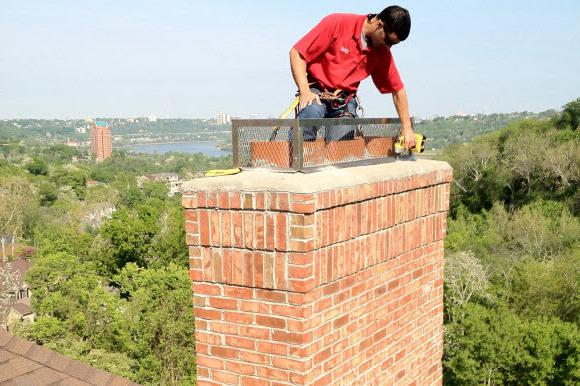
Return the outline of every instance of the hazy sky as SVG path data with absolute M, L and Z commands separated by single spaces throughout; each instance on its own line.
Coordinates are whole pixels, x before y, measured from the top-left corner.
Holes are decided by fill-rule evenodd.
M 288 52 L 292 45 L 324 16 L 332 12 L 376 13 L 392 3 L 381 1 L 293 1 L 98 0 L 0 0 L 0 118 L 60 118 L 156 116 L 163 118 L 180 117 L 212 117 L 218 110 L 243 117 L 253 113 L 263 117 L 278 115 L 292 101 L 295 88 L 289 69 Z M 408 40 L 393 48 L 393 54 L 409 95 L 411 114 L 418 117 L 481 112 L 540 111 L 560 107 L 565 103 L 580 96 L 580 0 L 536 1 L 439 1 L 402 1 L 397 4 L 409 8 L 412 18 L 412 30 Z M 394 116 L 390 95 L 380 95 L 368 78 L 361 86 L 360 93 L 367 117 Z

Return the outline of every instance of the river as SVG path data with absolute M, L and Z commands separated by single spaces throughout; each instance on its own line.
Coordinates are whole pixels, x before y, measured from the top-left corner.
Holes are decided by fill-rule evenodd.
M 139 144 L 124 146 L 121 149 L 128 149 L 134 152 L 141 153 L 154 153 L 163 154 L 169 152 L 194 153 L 202 153 L 207 156 L 215 157 L 222 156 L 226 156 L 231 154 L 231 152 L 221 150 L 216 147 L 217 142 L 190 142 L 188 143 L 170 143 L 148 144 Z

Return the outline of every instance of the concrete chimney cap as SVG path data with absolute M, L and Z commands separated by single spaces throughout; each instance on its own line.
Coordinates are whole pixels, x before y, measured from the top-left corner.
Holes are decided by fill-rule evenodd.
M 382 181 L 425 174 L 437 171 L 445 172 L 452 169 L 446 162 L 421 159 L 413 161 L 406 161 L 387 163 L 375 165 L 340 168 L 333 167 L 317 172 L 304 174 L 300 173 L 282 173 L 267 169 L 257 169 L 245 170 L 238 174 L 226 176 L 200 178 L 184 182 L 182 192 L 211 190 L 226 191 L 269 191 L 307 193 L 317 192 L 326 190 Z

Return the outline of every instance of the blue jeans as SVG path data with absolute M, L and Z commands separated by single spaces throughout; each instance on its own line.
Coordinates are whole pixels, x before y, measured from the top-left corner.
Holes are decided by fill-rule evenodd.
M 356 99 L 353 97 L 344 108 L 336 110 L 331 108 L 329 101 L 321 101 L 322 105 L 314 102 L 301 110 L 298 115 L 298 119 L 307 118 L 336 118 L 341 116 L 344 111 L 351 113 L 353 117 L 357 117 L 356 112 L 357 107 L 358 107 Z M 337 125 L 338 126 L 327 127 L 325 134 L 325 141 L 335 141 L 353 139 L 355 127 L 351 126 Z M 315 126 L 303 127 L 303 135 L 304 141 L 315 141 L 319 127 Z M 311 91 L 315 93 L 319 93 L 319 89 L 311 88 Z

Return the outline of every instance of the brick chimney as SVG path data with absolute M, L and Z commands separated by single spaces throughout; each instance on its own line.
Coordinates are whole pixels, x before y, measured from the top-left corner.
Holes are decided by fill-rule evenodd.
M 198 385 L 343 385 L 442 384 L 443 316 L 443 251 L 452 169 L 444 162 L 420 160 L 340 169 L 333 168 L 310 174 L 286 174 L 263 170 L 246 171 L 234 176 L 195 179 L 184 185 L 183 205 L 185 209 L 186 237 L 190 255 L 190 274 L 193 284 L 195 312 Z

